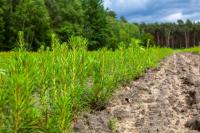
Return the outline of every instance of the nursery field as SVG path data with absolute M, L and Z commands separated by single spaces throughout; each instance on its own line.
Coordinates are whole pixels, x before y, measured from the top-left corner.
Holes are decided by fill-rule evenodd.
M 196 0 L 184 1 L 179 0 L 153 1 L 148 0 L 142 1 L 126 0 L 0 0 L 0 133 L 167 133 L 200 132 L 200 21 L 198 12 L 200 1 Z
M 73 132 L 72 123 L 84 112 L 91 110 L 95 110 L 100 111 L 104 109 L 113 92 L 121 85 L 126 83 L 142 75 L 147 68 L 153 67 L 157 66 L 160 60 L 173 53 L 173 50 L 166 48 L 154 48 L 130 47 L 126 49 L 122 47 L 115 51 L 103 49 L 93 52 L 86 51 L 84 45 L 84 41 L 82 40 L 81 46 L 77 46 L 81 42 L 72 42 L 76 44 L 69 48 L 65 47 L 65 45 L 59 45 L 54 42 L 52 50 L 47 49 L 45 50 L 41 48 L 38 52 L 27 52 L 22 49 L 16 52 L 8 52 L 0 53 L 0 128 L 0 132 L 9 133 L 45 132 L 60 133 L 58 132 L 66 133 Z
M 124 133 L 165 133 L 169 132 L 176 133 L 193 133 L 191 132 L 200 133 L 200 112 L 199 114 L 200 105 L 200 54 L 196 54 L 200 52 L 199 48 L 192 48 L 190 49 L 181 50 L 181 52 L 176 52 L 168 57 L 161 61 L 159 67 L 148 69 L 143 76 L 140 77 L 136 80 L 131 81 L 130 83 L 123 86 L 113 94 L 112 99 L 108 103 L 105 109 L 101 111 L 95 111 L 87 113 L 80 119 L 74 124 L 74 128 L 77 133 Z

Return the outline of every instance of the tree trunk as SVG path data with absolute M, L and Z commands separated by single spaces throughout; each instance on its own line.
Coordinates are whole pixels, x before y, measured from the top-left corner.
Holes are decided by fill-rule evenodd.
M 167 46 L 170 47 L 170 36 L 171 32 L 169 31 L 167 35 L 167 39 L 166 37 L 167 41 Z
M 188 44 L 187 37 L 187 32 L 185 30 L 185 47 L 188 48 Z
M 159 33 L 157 31 L 157 44 L 161 44 L 160 43 Z
M 196 33 L 194 31 L 193 36 L 193 46 L 197 45 L 196 44 Z
M 174 38 L 172 36 L 172 47 L 175 48 L 174 42 Z

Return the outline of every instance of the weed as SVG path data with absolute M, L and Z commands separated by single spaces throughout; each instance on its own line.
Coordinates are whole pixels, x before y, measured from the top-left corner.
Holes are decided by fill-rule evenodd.
M 116 133 L 116 124 L 117 120 L 113 118 L 110 118 L 107 125 L 109 129 L 110 129 L 112 133 Z

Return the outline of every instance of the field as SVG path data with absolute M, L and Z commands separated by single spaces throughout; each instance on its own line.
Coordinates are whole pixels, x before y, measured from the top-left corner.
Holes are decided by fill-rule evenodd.
M 122 47 L 118 50 L 114 51 L 103 49 L 93 52 L 86 51 L 84 45 L 84 40 L 79 47 L 80 42 L 75 40 L 69 42 L 71 48 L 65 47 L 65 45 L 59 45 L 59 43 L 55 41 L 52 45 L 53 46 L 52 50 L 47 49 L 45 50 L 41 48 L 38 52 L 27 52 L 22 49 L 16 52 L 0 53 L 0 126 L 1 132 L 25 133 L 38 132 L 61 132 L 63 133 L 72 132 L 72 122 L 76 120 L 83 112 L 91 110 L 103 110 L 106 104 L 112 95 L 113 92 L 120 86 L 134 79 L 143 74 L 146 69 L 148 68 L 157 66 L 160 60 L 173 53 L 173 50 L 166 48 L 149 48 L 135 47 L 137 46 L 126 48 Z
M 169 132 L 178 133 L 193 132 L 198 133 L 200 130 L 199 126 L 200 120 L 199 108 L 200 108 L 200 63 L 200 54 L 194 53 L 189 53 L 181 52 L 179 53 L 175 53 L 161 61 L 159 67 L 153 68 L 146 71 L 144 75 L 124 86 L 114 93 L 111 99 L 105 109 L 101 111 L 95 111 L 87 113 L 80 119 L 74 124 L 75 132 L 80 133 L 119 133 L 164 133 Z
M 199 9 L 200 1 L 196 0 L 184 1 L 179 0 L 153 1 L 147 0 L 143 1 L 131 0 L 59 0 L 0 0 L 0 133 L 163 133 L 168 132 L 172 133 L 193 132 L 200 132 L 200 28 Z

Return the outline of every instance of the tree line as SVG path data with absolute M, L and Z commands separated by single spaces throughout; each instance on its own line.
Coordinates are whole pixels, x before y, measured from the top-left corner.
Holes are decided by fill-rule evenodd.
M 152 43 L 154 43 L 160 46 L 175 48 L 186 48 L 200 45 L 200 36 L 199 38 L 200 32 L 200 22 L 193 22 L 189 20 L 184 21 L 182 20 L 177 20 L 177 22 L 169 23 L 162 23 L 144 24 L 146 23 L 137 24 L 140 28 L 142 30 L 145 32 L 149 33 L 149 38 L 153 39 L 152 40 Z
M 122 16 L 120 20 L 116 18 L 116 13 L 104 8 L 102 0 L 8 0 L 0 0 L 0 50 L 10 50 L 14 49 L 17 45 L 17 39 L 19 31 L 24 31 L 24 39 L 26 43 L 26 48 L 29 50 L 36 50 L 42 46 L 50 46 L 51 37 L 52 33 L 57 35 L 61 42 L 67 42 L 71 36 L 81 36 L 87 38 L 89 43 L 87 48 L 90 50 L 95 50 L 99 48 L 104 47 L 115 49 L 120 42 L 125 42 L 123 43 L 129 44 L 132 38 L 137 38 L 141 35 L 138 26 L 129 23 Z
M 200 44 L 200 39 L 198 36 L 200 33 L 200 23 L 195 23 L 188 20 L 184 22 L 183 20 L 178 20 L 177 23 L 157 23 L 151 24 L 139 23 L 128 23 L 126 19 L 123 16 L 118 18 L 115 12 L 104 8 L 103 4 L 103 0 L 8 0 L 0 0 L 0 51 L 8 51 L 16 48 L 18 43 L 18 33 L 22 31 L 27 50 L 31 50 L 35 51 L 42 46 L 46 47 L 50 47 L 52 34 L 55 34 L 59 38 L 61 42 L 68 42 L 71 36 L 82 36 L 88 40 L 88 50 L 96 50 L 103 47 L 106 47 L 110 49 L 117 49 L 122 42 L 127 46 L 131 44 L 132 38 L 138 39 L 141 45 L 145 46 L 156 44 L 160 46 L 165 46 L 175 48 L 188 47 Z

